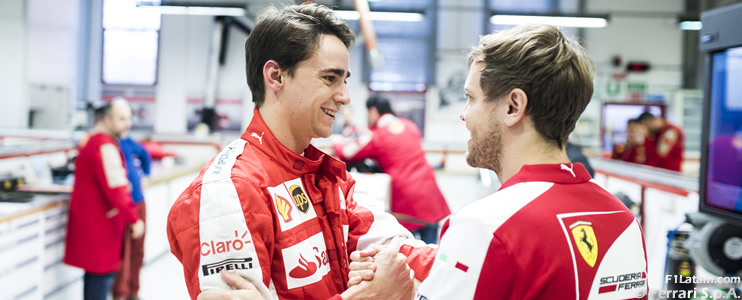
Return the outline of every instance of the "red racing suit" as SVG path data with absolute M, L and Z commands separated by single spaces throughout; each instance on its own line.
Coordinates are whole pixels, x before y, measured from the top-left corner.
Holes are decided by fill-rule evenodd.
M 684 135 L 682 130 L 678 127 L 666 122 L 664 126 L 658 131 L 654 139 L 647 138 L 646 143 L 647 154 L 646 159 L 646 164 L 650 166 L 681 172 L 681 168 L 683 160 L 684 148 Z
M 371 158 L 377 161 L 382 171 L 390 175 L 392 187 L 392 205 L 391 210 L 396 213 L 402 213 L 430 223 L 436 223 L 451 214 L 450 210 L 446 201 L 436 182 L 435 171 L 428 163 L 422 148 L 420 131 L 412 121 L 396 117 L 391 114 L 383 114 L 369 134 L 361 134 L 358 140 L 350 144 L 337 144 L 333 145 L 336 154 L 344 161 L 355 162 L 367 158 Z M 409 230 L 419 230 L 423 225 L 400 221 Z
M 387 243 L 394 239 L 401 239 L 408 244 L 405 254 L 422 264 L 432 262 L 432 247 L 409 248 L 409 244 L 416 243 L 410 234 L 389 214 L 372 212 L 353 201 L 354 181 L 346 171 L 344 164 L 310 145 L 301 156 L 284 147 L 269 130 L 256 108 L 252 121 L 242 136 L 223 149 L 180 196 L 171 208 L 168 218 L 167 232 L 172 252 L 182 263 L 189 294 L 194 300 L 200 292 L 209 289 L 230 289 L 218 273 L 223 269 L 236 271 L 257 286 L 265 298 L 296 299 L 339 299 L 339 294 L 347 288 L 349 255 L 353 250 L 365 248 L 373 243 Z
M 129 184 L 123 158 L 118 143 L 105 133 L 100 132 L 92 134 L 80 143 L 78 156 L 75 161 L 75 180 L 70 201 L 64 259 L 65 263 L 83 269 L 87 272 L 101 274 L 117 271 L 120 265 L 123 237 L 126 223 L 135 223 L 139 218 L 136 207 L 133 203 L 128 185 Z
M 439 249 L 431 270 L 419 287 L 416 299 L 500 299 L 504 300 L 535 299 L 648 299 L 646 252 L 641 228 L 634 216 L 618 199 L 592 181 L 583 164 L 563 164 L 525 165 L 494 194 L 468 205 L 449 218 L 443 226 Z
M 640 164 L 644 164 L 646 161 L 646 144 L 626 145 L 628 144 L 621 144 L 614 146 L 613 152 L 612 159 L 619 159 L 628 162 Z

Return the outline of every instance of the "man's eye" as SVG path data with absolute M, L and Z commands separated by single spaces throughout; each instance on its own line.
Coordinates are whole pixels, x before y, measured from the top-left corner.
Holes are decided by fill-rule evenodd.
M 326 80 L 331 81 L 329 82 L 334 82 L 335 80 L 335 76 L 324 76 L 323 78 Z

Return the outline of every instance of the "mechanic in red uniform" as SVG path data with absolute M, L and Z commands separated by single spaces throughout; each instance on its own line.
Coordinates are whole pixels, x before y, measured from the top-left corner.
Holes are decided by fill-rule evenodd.
M 494 170 L 503 185 L 496 193 L 468 205 L 453 215 L 444 223 L 437 256 L 419 288 L 415 299 L 611 299 L 648 298 L 646 253 L 641 228 L 631 212 L 616 198 L 594 182 L 582 164 L 570 162 L 565 149 L 568 136 L 592 97 L 594 65 L 578 43 L 564 36 L 558 28 L 546 25 L 523 25 L 484 36 L 469 55 L 469 72 L 465 86 L 467 101 L 460 116 L 471 135 L 467 148 L 466 158 L 469 165 Z M 353 252 L 353 272 L 372 263 L 359 261 L 368 253 Z
M 396 117 L 391 107 L 390 101 L 385 96 L 375 95 L 368 98 L 366 104 L 368 111 L 368 121 L 371 131 L 364 134 L 354 141 L 346 144 L 339 140 L 335 141 L 333 147 L 336 154 L 341 160 L 351 163 L 371 158 L 377 161 L 382 171 L 390 175 L 392 188 L 392 212 L 403 214 L 428 223 L 424 225 L 399 220 L 401 224 L 414 233 L 419 232 L 421 239 L 427 243 L 437 243 L 438 231 L 438 222 L 450 214 L 449 208 L 436 182 L 434 169 L 428 164 L 422 147 L 420 130 L 412 121 Z
M 372 212 L 353 201 L 354 182 L 345 169 L 344 163 L 322 152 L 310 144 L 312 138 L 329 137 L 338 109 L 350 101 L 346 80 L 350 76 L 348 48 L 355 38 L 348 25 L 326 7 L 314 4 L 291 5 L 281 10 L 270 8 L 261 14 L 246 43 L 247 79 L 256 106 L 251 123 L 240 138 L 232 142 L 217 155 L 174 203 L 169 213 L 167 230 L 171 251 L 182 262 L 187 288 L 192 299 L 217 299 L 246 296 L 287 299 L 393 299 L 412 297 L 413 282 L 404 256 L 395 252 L 389 255 L 392 269 L 401 271 L 369 284 L 356 286 L 347 290 L 350 252 L 374 244 L 421 245 L 406 253 L 413 262 L 431 258 L 432 250 L 417 240 L 389 214 Z M 376 289 L 385 280 L 393 282 L 400 289 Z M 256 288 L 249 290 L 233 290 L 250 284 Z
M 85 270 L 84 281 L 84 300 L 96 299 L 105 300 L 113 283 L 115 272 L 119 270 L 124 232 L 127 223 L 132 224 L 130 228 L 132 237 L 140 237 L 144 232 L 144 223 L 139 217 L 129 191 L 129 184 L 122 155 L 117 141 L 131 127 L 131 110 L 125 101 L 113 101 L 101 110 L 103 117 L 92 132 L 79 144 L 79 153 L 75 162 L 75 180 L 70 202 L 64 258 L 65 263 Z
M 627 126 L 627 139 L 624 144 L 616 145 L 613 152 L 612 159 L 619 159 L 628 162 L 642 164 L 646 163 L 646 148 L 647 128 L 637 119 L 629 119 Z
M 681 172 L 681 166 L 683 161 L 684 147 L 684 135 L 682 130 L 677 126 L 671 124 L 663 118 L 657 117 L 648 112 L 644 112 L 638 117 L 639 121 L 648 128 L 649 134 L 646 143 L 647 154 L 646 165 Z

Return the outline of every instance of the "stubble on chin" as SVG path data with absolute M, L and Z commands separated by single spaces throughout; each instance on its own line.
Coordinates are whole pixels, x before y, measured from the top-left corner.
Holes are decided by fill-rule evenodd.
M 499 134 L 499 130 L 496 128 L 490 128 L 479 138 L 475 139 L 474 134 L 472 134 L 472 141 L 470 149 L 467 150 L 466 159 L 468 164 L 473 167 L 489 169 L 500 175 L 501 167 L 501 149 L 502 147 Z

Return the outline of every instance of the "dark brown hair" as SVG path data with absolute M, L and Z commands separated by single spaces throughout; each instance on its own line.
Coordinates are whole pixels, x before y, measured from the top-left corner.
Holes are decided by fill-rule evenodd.
M 327 7 L 314 4 L 303 4 L 288 6 L 279 11 L 274 7 L 269 8 L 259 16 L 255 26 L 249 35 L 245 44 L 246 72 L 248 86 L 250 87 L 256 107 L 260 107 L 264 101 L 265 93 L 265 88 L 263 76 L 263 67 L 267 61 L 272 60 L 276 61 L 281 69 L 288 71 L 289 76 L 292 76 L 298 63 L 310 58 L 318 48 L 320 37 L 325 34 L 337 36 L 349 48 L 355 38 L 353 33 L 346 23 Z

